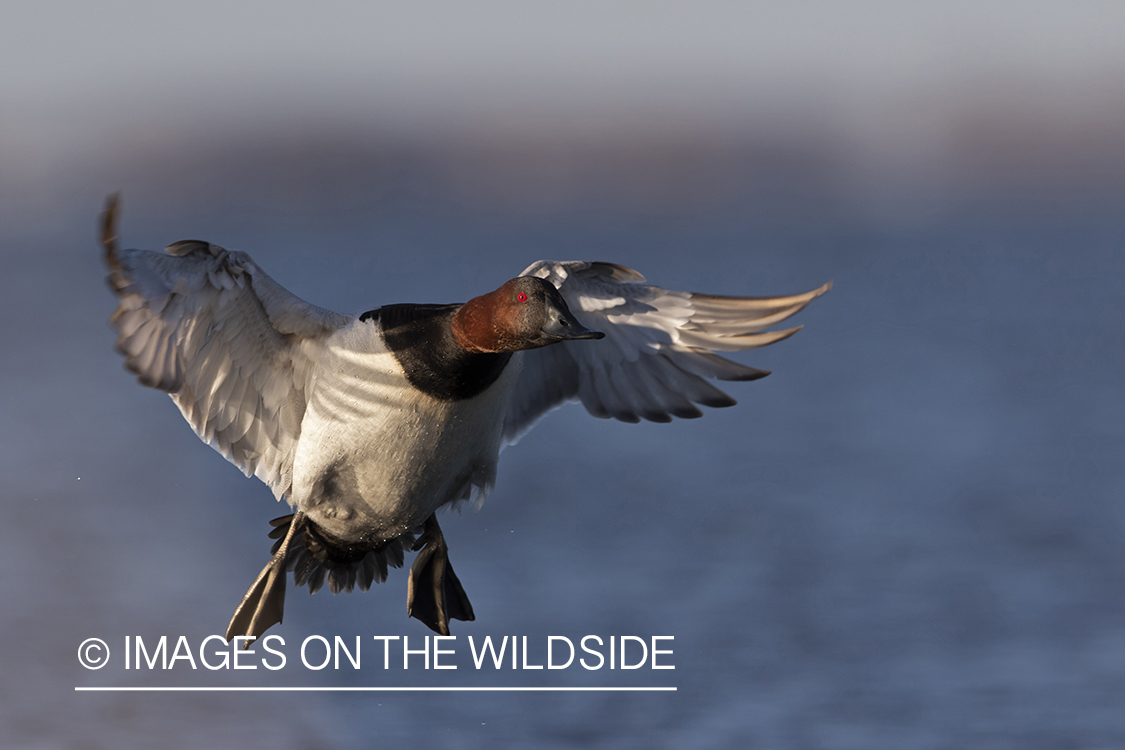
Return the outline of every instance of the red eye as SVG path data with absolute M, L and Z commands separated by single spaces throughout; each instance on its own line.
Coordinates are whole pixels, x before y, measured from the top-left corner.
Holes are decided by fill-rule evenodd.
M 528 298 L 526 293 L 520 292 L 517 295 L 517 300 L 520 302 L 526 302 Z

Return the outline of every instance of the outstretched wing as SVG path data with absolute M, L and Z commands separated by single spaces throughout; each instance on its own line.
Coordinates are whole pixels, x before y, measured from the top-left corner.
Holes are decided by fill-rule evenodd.
M 294 447 L 299 434 L 315 354 L 322 341 L 351 318 L 308 304 L 275 283 L 245 254 L 198 241 L 182 241 L 169 246 L 164 253 L 140 250 L 118 250 L 116 240 L 117 197 L 113 197 L 103 217 L 103 240 L 109 283 L 121 300 L 110 321 L 120 332 L 116 347 L 142 384 L 168 392 L 198 435 L 248 475 L 254 475 L 270 486 L 278 500 L 290 491 Z
M 586 327 L 606 333 L 603 341 L 570 341 L 520 353 L 523 371 L 509 401 L 504 428 L 505 441 L 514 442 L 547 412 L 568 400 L 580 400 L 593 416 L 636 423 L 642 419 L 668 423 L 673 417 L 694 418 L 703 415 L 694 404 L 719 407 L 735 405 L 735 400 L 709 383 L 709 379 L 733 381 L 758 379 L 770 373 L 722 358 L 715 351 L 739 351 L 768 345 L 794 334 L 800 327 L 777 331 L 764 330 L 802 310 L 813 299 L 831 289 L 831 283 L 804 294 L 771 298 L 729 297 L 674 291 L 644 284 L 645 278 L 634 270 L 614 264 L 583 261 L 536 261 L 520 275 L 542 277 L 556 286 L 577 319 Z

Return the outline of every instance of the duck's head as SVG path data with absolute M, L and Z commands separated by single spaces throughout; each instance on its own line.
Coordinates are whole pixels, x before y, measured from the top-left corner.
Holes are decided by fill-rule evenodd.
M 453 317 L 452 328 L 455 339 L 462 348 L 475 353 L 500 353 L 532 349 L 568 340 L 583 339 L 602 339 L 604 334 L 587 328 L 577 321 L 556 288 L 546 280 L 536 277 L 518 277 L 507 282 L 497 290 L 470 300 L 463 305 Z

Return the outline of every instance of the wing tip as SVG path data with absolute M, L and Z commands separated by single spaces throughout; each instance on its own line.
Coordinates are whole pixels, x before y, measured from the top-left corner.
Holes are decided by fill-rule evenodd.
M 695 292 L 688 293 L 691 298 L 716 305 L 723 309 L 739 309 L 745 307 L 763 309 L 779 309 L 786 306 L 798 306 L 789 314 L 794 314 L 802 309 L 812 300 L 825 294 L 833 288 L 834 280 L 829 281 L 814 289 L 803 293 L 773 297 L 743 296 L 718 295 Z
M 112 192 L 107 198 L 105 207 L 101 214 L 100 230 L 100 240 L 105 252 L 105 260 L 108 266 L 115 271 L 121 266 L 117 256 L 117 245 L 118 235 L 117 226 L 121 203 L 121 191 Z
M 792 328 L 786 329 L 780 331 L 770 332 L 776 335 L 776 338 L 773 338 L 763 345 L 768 345 L 782 341 L 791 337 L 797 333 L 805 327 L 803 323 Z
M 719 392 L 723 398 L 717 396 L 711 395 L 698 399 L 697 402 L 710 408 L 726 408 L 738 405 L 737 401 L 725 393 Z
M 756 368 L 747 367 L 748 370 L 752 370 L 752 372 L 744 373 L 734 377 L 728 378 L 721 377 L 717 379 L 744 382 L 748 382 L 762 379 L 772 374 L 773 371 Z

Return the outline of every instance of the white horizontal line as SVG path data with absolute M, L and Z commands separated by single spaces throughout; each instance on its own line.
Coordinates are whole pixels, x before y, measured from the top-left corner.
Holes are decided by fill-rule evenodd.
M 82 692 L 659 692 L 677 691 L 676 687 L 523 687 L 516 686 L 494 687 L 422 687 L 400 686 L 362 687 L 189 687 L 128 687 L 96 686 L 94 687 L 75 687 L 75 691 Z

